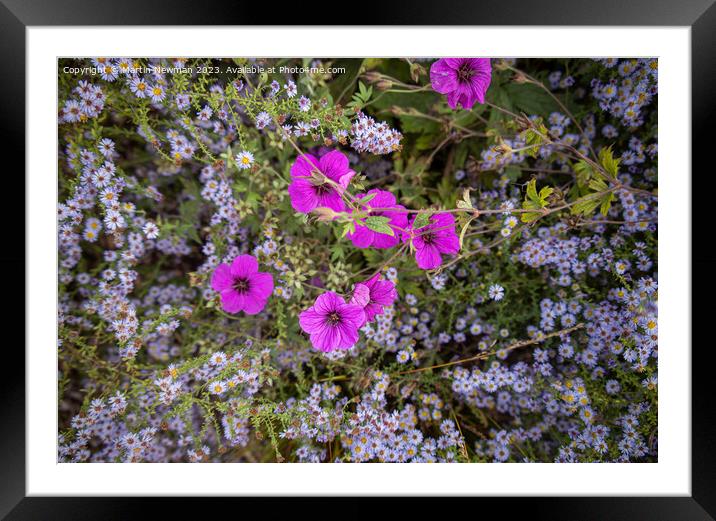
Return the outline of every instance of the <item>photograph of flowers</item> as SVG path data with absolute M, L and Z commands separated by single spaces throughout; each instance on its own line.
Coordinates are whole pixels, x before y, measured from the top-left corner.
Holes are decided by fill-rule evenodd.
M 658 462 L 657 59 L 648 57 L 540 58 L 479 57 L 305 58 L 62 57 L 57 61 L 58 247 L 58 462 L 468 462 Z

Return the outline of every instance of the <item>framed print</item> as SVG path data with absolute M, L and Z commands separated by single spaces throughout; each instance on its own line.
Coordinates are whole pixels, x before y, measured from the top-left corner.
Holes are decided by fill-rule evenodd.
M 534 14 L 505 2 L 495 18 L 430 6 L 403 14 L 388 8 L 367 26 L 238 26 L 212 9 L 178 2 L 172 14 L 152 4 L 107 8 L 79 1 L 53 4 L 4 2 L 2 14 L 6 112 L 4 137 L 13 157 L 25 157 L 26 255 L 13 246 L 3 256 L 7 273 L 25 273 L 26 357 L 7 378 L 6 496 L 3 513 L 10 519 L 119 516 L 142 511 L 142 496 L 523 496 L 517 504 L 551 519 L 711 519 L 715 513 L 709 342 L 692 342 L 692 325 L 708 324 L 709 303 L 692 303 L 691 284 L 707 289 L 712 256 L 691 249 L 709 241 L 709 185 L 690 172 L 705 171 L 713 109 L 710 90 L 716 9 L 707 1 L 679 6 L 560 5 Z M 254 6 L 246 6 L 242 23 L 261 17 Z

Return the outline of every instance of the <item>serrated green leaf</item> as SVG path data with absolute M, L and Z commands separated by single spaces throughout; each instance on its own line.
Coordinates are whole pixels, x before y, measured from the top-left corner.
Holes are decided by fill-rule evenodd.
M 554 192 L 554 188 L 546 186 L 541 189 L 539 193 L 539 197 L 541 201 L 546 202 L 545 200 Z
M 461 250 L 463 246 L 464 237 L 469 226 L 473 219 L 474 218 L 471 218 L 467 220 L 467 221 L 464 225 L 460 233 L 459 238 L 459 246 Z
M 590 180 L 594 175 L 594 171 L 592 166 L 584 160 L 581 160 L 572 167 L 576 176 L 578 187 L 586 187 Z
M 611 146 L 602 148 L 599 152 L 599 161 L 601 165 L 610 176 L 614 178 L 617 177 L 618 171 L 618 167 L 621 160 L 620 158 L 614 158 L 612 148 Z
M 367 227 L 373 231 L 387 235 L 394 236 L 394 230 L 387 224 L 391 221 L 388 217 L 382 216 L 370 216 L 365 219 L 364 223 Z
M 601 214 L 606 217 L 608 214 L 609 210 L 611 206 L 611 203 L 614 198 L 614 194 L 615 193 L 611 192 L 609 193 L 603 197 L 600 209 Z
M 608 189 L 608 185 L 605 183 L 603 179 L 599 178 L 594 178 L 589 181 L 588 187 L 597 192 L 599 192 L 604 191 Z
M 520 218 L 522 222 L 532 222 L 540 218 L 544 214 L 540 211 L 542 210 L 542 205 L 538 198 L 537 200 L 526 199 L 522 204 L 522 208 L 526 210 L 541 210 L 537 212 L 522 212 Z
M 527 197 L 531 200 L 537 202 L 539 201 L 539 197 L 536 190 L 536 180 L 533 179 L 528 182 L 527 187 Z
M 419 212 L 415 218 L 412 225 L 413 229 L 418 229 L 422 228 L 426 226 L 430 223 L 430 217 L 432 214 L 432 212 Z
M 358 200 L 361 204 L 365 204 L 369 202 L 375 198 L 378 194 L 378 192 L 375 192 L 367 194 L 366 195 Z
M 589 195 L 582 198 L 572 207 L 572 214 L 576 215 L 580 214 L 586 216 L 591 215 L 594 211 L 601 203 L 601 198 L 593 195 Z
M 470 189 L 464 189 L 462 199 L 457 201 L 456 206 L 461 209 L 472 209 L 473 207 L 472 202 L 470 196 Z
M 543 127 L 542 123 L 538 123 L 538 127 L 540 131 L 530 128 L 529 128 L 524 131 L 525 143 L 526 147 L 530 147 L 525 150 L 526 154 L 532 157 L 536 157 L 540 147 L 544 142 L 543 134 L 539 133 Z
M 540 218 L 542 214 L 541 213 L 533 212 L 524 212 L 526 213 L 522 213 L 520 218 L 522 222 L 523 222 L 527 223 L 532 222 Z

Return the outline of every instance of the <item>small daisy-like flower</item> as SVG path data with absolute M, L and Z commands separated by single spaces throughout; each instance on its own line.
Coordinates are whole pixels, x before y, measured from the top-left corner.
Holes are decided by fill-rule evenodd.
M 90 242 L 94 242 L 97 240 L 98 236 L 98 232 L 92 229 L 88 228 L 86 229 L 85 229 L 83 233 L 83 237 L 86 241 Z
M 244 169 L 249 169 L 253 166 L 254 162 L 254 158 L 253 154 L 247 151 L 243 151 L 236 155 L 235 160 L 239 169 L 246 170 Z
M 299 109 L 303 112 L 307 112 L 309 111 L 311 107 L 311 103 L 310 99 L 309 99 L 304 96 L 302 96 L 299 100 Z
M 490 286 L 488 294 L 490 298 L 496 301 L 501 301 L 504 296 L 505 291 L 503 287 L 499 285 L 495 284 Z
M 108 138 L 104 138 L 99 142 L 98 147 L 101 153 L 107 158 L 111 157 L 115 149 L 115 145 L 114 141 Z
M 159 228 L 155 223 L 151 222 L 147 222 L 142 229 L 145 235 L 149 239 L 156 239 L 159 235 Z
M 113 65 L 108 63 L 100 68 L 100 74 L 103 79 L 107 81 L 112 82 L 116 80 L 118 76 L 118 69 Z
M 260 112 L 256 117 L 256 128 L 258 129 L 262 129 L 266 127 L 271 123 L 271 118 L 270 116 L 267 112 L 263 111 L 265 112 Z
M 208 121 L 211 117 L 213 113 L 213 110 L 207 105 L 206 105 L 197 113 L 197 117 L 201 120 L 204 121 Z
M 166 93 L 163 87 L 159 84 L 152 86 L 149 92 L 150 97 L 153 102 L 157 103 L 163 101 L 165 97 Z
M 227 386 L 226 382 L 222 381 L 218 381 L 211 383 L 209 386 L 209 390 L 211 394 L 218 395 L 222 394 L 227 390 Z
M 145 80 L 139 76 L 135 76 L 129 83 L 131 92 L 138 98 L 145 98 L 149 90 L 149 86 Z
M 286 90 L 286 95 L 288 98 L 292 98 L 296 96 L 297 94 L 297 89 L 296 85 L 293 81 L 289 80 L 284 86 L 285 92 Z

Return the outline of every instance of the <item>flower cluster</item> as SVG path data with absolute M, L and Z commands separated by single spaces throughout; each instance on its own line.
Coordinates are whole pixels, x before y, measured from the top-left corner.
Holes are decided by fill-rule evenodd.
M 376 155 L 385 154 L 400 150 L 401 133 L 394 129 L 392 129 L 384 122 L 378 123 L 371 117 L 359 112 L 350 129 L 351 145 L 357 152 L 369 152 Z

